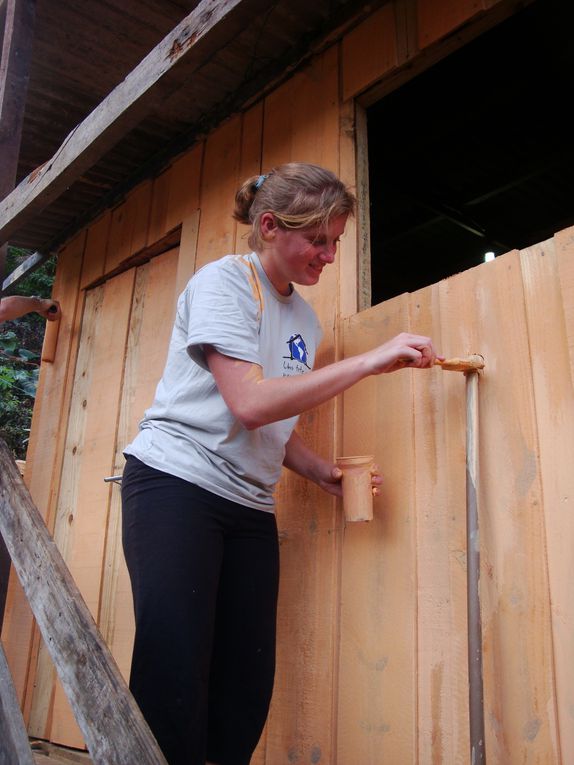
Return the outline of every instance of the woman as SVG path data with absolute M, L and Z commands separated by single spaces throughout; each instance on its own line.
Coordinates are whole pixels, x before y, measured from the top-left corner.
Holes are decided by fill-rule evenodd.
M 316 315 L 292 285 L 316 285 L 323 269 L 334 261 L 337 244 L 356 200 L 335 175 L 319 166 L 292 162 L 246 182 L 237 193 L 234 218 L 251 226 L 251 255 L 227 256 L 204 267 L 193 276 L 180 298 L 164 374 L 134 442 L 125 449 L 126 463 L 122 484 L 124 548 L 134 595 L 136 631 L 130 686 L 170 765 L 248 765 L 264 725 L 272 692 L 275 660 L 275 629 L 279 563 L 273 492 L 283 465 L 309 479 L 331 494 L 341 496 L 340 469 L 307 447 L 294 430 L 298 415 L 330 399 L 365 377 L 408 367 L 426 368 L 434 364 L 435 354 L 430 338 L 405 333 L 368 352 L 312 371 L 321 334 Z M 375 494 L 382 479 L 376 474 L 372 480 Z

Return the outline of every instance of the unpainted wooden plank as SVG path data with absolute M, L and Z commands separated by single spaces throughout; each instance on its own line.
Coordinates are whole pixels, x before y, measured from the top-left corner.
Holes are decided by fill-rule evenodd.
M 356 151 L 357 127 L 356 122 L 355 103 L 352 99 L 341 104 L 340 125 L 340 178 L 358 198 L 360 207 L 357 211 L 355 217 L 349 217 L 346 226 L 344 235 L 341 239 L 338 253 L 339 263 L 339 289 L 340 311 L 341 317 L 350 316 L 358 311 L 358 283 L 361 278 L 362 244 L 358 230 L 360 226 L 357 221 L 357 217 L 361 208 L 368 203 L 368 197 L 364 198 L 357 181 L 358 173 Z
M 110 475 L 121 475 L 125 464 L 123 450 L 137 434 L 139 421 L 152 402 L 155 389 L 164 365 L 175 312 L 174 286 L 177 270 L 178 251 L 175 249 L 161 255 L 137 269 L 121 390 L 121 398 L 114 461 Z M 133 606 L 130 582 L 123 555 L 121 537 L 121 486 L 113 484 L 111 491 L 111 499 L 106 534 L 104 561 L 98 623 L 103 636 L 125 678 L 129 675 L 134 632 Z
M 259 103 L 247 111 L 242 115 L 241 154 L 238 178 L 238 186 L 250 177 L 261 174 L 263 117 L 263 101 Z M 248 253 L 252 250 L 247 241 L 251 228 L 240 223 L 236 227 L 234 251 L 238 253 Z
M 103 301 L 103 287 L 87 292 L 81 323 L 81 334 L 74 366 L 75 370 L 69 401 L 69 411 L 63 412 L 65 425 L 63 430 L 66 435 L 60 466 L 61 474 L 53 521 L 53 537 L 63 559 L 67 560 L 74 543 L 76 509 L 80 484 L 81 460 L 87 417 L 86 406 L 90 388 L 91 366 L 98 315 Z M 43 643 L 39 648 L 38 659 L 34 679 L 29 726 L 31 735 L 46 738 L 50 736 L 56 673 L 48 646 Z
M 89 355 L 82 379 L 76 377 L 79 387 L 74 389 L 70 412 L 71 421 L 77 416 L 81 423 L 81 427 L 71 451 L 75 481 L 64 506 L 58 508 L 61 524 L 69 529 L 62 554 L 88 608 L 95 620 L 98 612 L 111 488 L 103 479 L 113 473 L 114 443 L 119 413 L 121 383 L 135 275 L 135 270 L 131 269 L 112 279 L 96 290 L 102 296 L 97 301 L 88 339 Z M 61 688 L 57 687 L 54 699 L 50 740 L 70 746 L 81 747 L 84 740 L 79 734 L 73 714 Z
M 111 219 L 104 271 L 105 275 L 119 266 L 124 261 L 146 246 L 148 242 L 148 232 L 152 185 L 150 181 L 146 181 L 131 192 L 123 203 L 113 210 Z
M 203 152 L 203 145 L 201 141 L 175 161 L 172 166 L 171 178 L 169 194 L 169 202 L 165 226 L 166 232 L 179 225 L 199 207 L 199 198 Z
M 412 375 L 408 372 L 367 378 L 343 394 L 343 449 L 346 454 L 373 454 L 384 478 L 381 495 L 374 500 L 374 520 L 369 523 L 346 524 L 342 554 L 339 693 L 338 698 L 338 759 L 350 765 L 380 762 L 416 762 L 416 564 L 414 500 L 414 466 L 412 392 Z M 409 327 L 409 309 L 407 296 L 401 296 L 344 321 L 344 356 L 364 352 Z
M 1 743 L 0 756 L 0 761 L 9 765 L 33 765 L 33 760 L 29 742 L 18 700 L 2 644 L 0 642 L 0 739 Z
M 0 446 L 0 529 L 35 617 L 76 713 L 95 765 L 133 765 L 134 761 L 151 765 L 165 764 L 165 760 L 128 689 L 47 529 L 24 484 L 7 446 L 2 442 Z
M 397 33 L 393 7 L 393 3 L 387 3 L 344 37 L 342 43 L 342 99 L 346 100 L 355 96 L 391 71 L 397 64 Z
M 196 269 L 211 261 L 231 253 L 234 245 L 236 224 L 232 217 L 234 199 L 238 184 L 238 172 L 239 168 L 241 117 L 234 117 L 219 128 L 206 139 L 200 195 L 201 221 L 198 239 Z
M 172 167 L 170 166 L 165 170 L 153 179 L 152 186 L 150 211 L 149 218 L 148 241 L 151 243 L 158 241 L 167 233 L 166 224 L 169 206 L 169 192 L 171 184 Z
M 469 750 L 466 607 L 465 476 L 465 379 L 462 373 L 446 373 L 436 367 L 421 374 L 413 373 L 414 410 L 414 482 L 417 544 L 417 675 L 418 697 L 417 707 L 418 761 L 432 763 L 467 762 Z M 409 295 L 411 331 L 431 337 L 437 351 L 449 357 L 457 356 L 462 348 L 450 346 L 451 338 L 444 338 L 442 324 L 455 320 L 449 307 L 450 283 L 440 283 Z M 467 324 L 467 316 L 459 316 L 455 321 Z
M 557 250 L 568 240 L 568 233 L 564 232 L 553 240 L 523 250 L 520 255 L 526 302 L 526 313 L 533 378 L 543 502 L 545 541 L 549 586 L 548 598 L 551 606 L 551 623 L 552 649 L 545 659 L 553 670 L 556 696 L 557 730 L 551 732 L 558 742 L 557 747 L 562 763 L 574 762 L 574 728 L 571 714 L 574 707 L 574 607 L 571 591 L 571 583 L 574 577 L 574 518 L 571 508 L 571 499 L 574 495 L 574 476 L 571 467 L 574 463 L 574 393 L 569 361 L 566 306 L 574 297 L 574 292 L 563 291 Z
M 418 14 L 418 44 L 420 49 L 430 45 L 460 26 L 467 22 L 483 10 L 483 0 L 417 0 Z
M 108 210 L 86 230 L 86 242 L 84 260 L 82 271 L 81 289 L 83 289 L 104 274 L 107 252 L 108 240 L 111 221 L 111 212 Z

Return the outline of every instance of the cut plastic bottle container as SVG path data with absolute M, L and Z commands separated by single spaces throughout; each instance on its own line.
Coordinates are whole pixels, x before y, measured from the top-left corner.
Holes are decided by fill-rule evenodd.
M 373 498 L 371 478 L 374 465 L 374 455 L 363 455 L 358 456 L 340 457 L 336 458 L 336 464 L 342 470 L 343 508 L 346 521 L 353 522 L 373 520 Z

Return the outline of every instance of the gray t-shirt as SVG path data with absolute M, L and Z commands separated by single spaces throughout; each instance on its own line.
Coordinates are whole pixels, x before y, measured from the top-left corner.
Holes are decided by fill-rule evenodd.
M 312 369 L 322 331 L 314 311 L 294 289 L 289 296 L 282 296 L 269 281 L 256 254 L 229 255 L 205 266 L 194 275 L 179 299 L 165 370 L 156 390 L 155 398 L 140 424 L 140 432 L 123 453 L 133 455 L 149 466 L 192 482 L 218 495 L 247 506 L 273 512 L 273 492 L 280 475 L 286 445 L 298 418 L 293 417 L 247 431 L 226 406 L 206 363 L 202 345 L 213 345 L 221 354 L 260 365 L 265 378 L 304 374 Z

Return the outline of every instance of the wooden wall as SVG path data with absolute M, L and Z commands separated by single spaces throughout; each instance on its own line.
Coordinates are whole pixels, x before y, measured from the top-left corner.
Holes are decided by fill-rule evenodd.
M 328 165 L 350 184 L 356 184 L 357 150 L 354 98 L 391 77 L 423 52 L 451 43 L 453 33 L 514 4 L 489 0 L 396 0 L 381 7 L 373 16 L 246 112 L 236 116 L 72 240 L 60 253 L 54 293 L 64 311 L 54 364 L 43 364 L 25 478 L 124 674 L 128 674 L 133 628 L 130 593 L 119 538 L 119 489 L 102 478 L 122 472 L 122 447 L 131 439 L 161 372 L 177 296 L 196 268 L 228 252 L 247 250 L 245 230 L 229 217 L 235 189 L 245 177 L 292 159 Z M 301 418 L 300 431 L 324 454 L 373 451 L 386 479 L 371 525 L 344 526 L 338 503 L 308 483 L 286 473 L 277 494 L 282 563 L 277 680 L 269 721 L 252 764 L 396 765 L 465 763 L 469 757 L 467 709 L 464 511 L 464 382 L 462 375 L 435 370 L 367 380 L 340 398 Z M 357 352 L 408 327 L 431 334 L 444 354 L 484 353 L 488 365 L 480 384 L 482 481 L 480 488 L 487 748 L 490 763 L 574 763 L 572 599 L 569 593 L 574 527 L 568 505 L 572 502 L 574 310 L 573 232 L 561 232 L 552 241 L 504 257 L 424 290 L 357 313 L 364 220 L 349 224 L 337 263 L 325 271 L 319 287 L 302 291 L 319 313 L 325 332 L 320 364 Z M 80 748 L 83 744 L 17 583 L 12 579 L 2 637 L 32 735 Z

